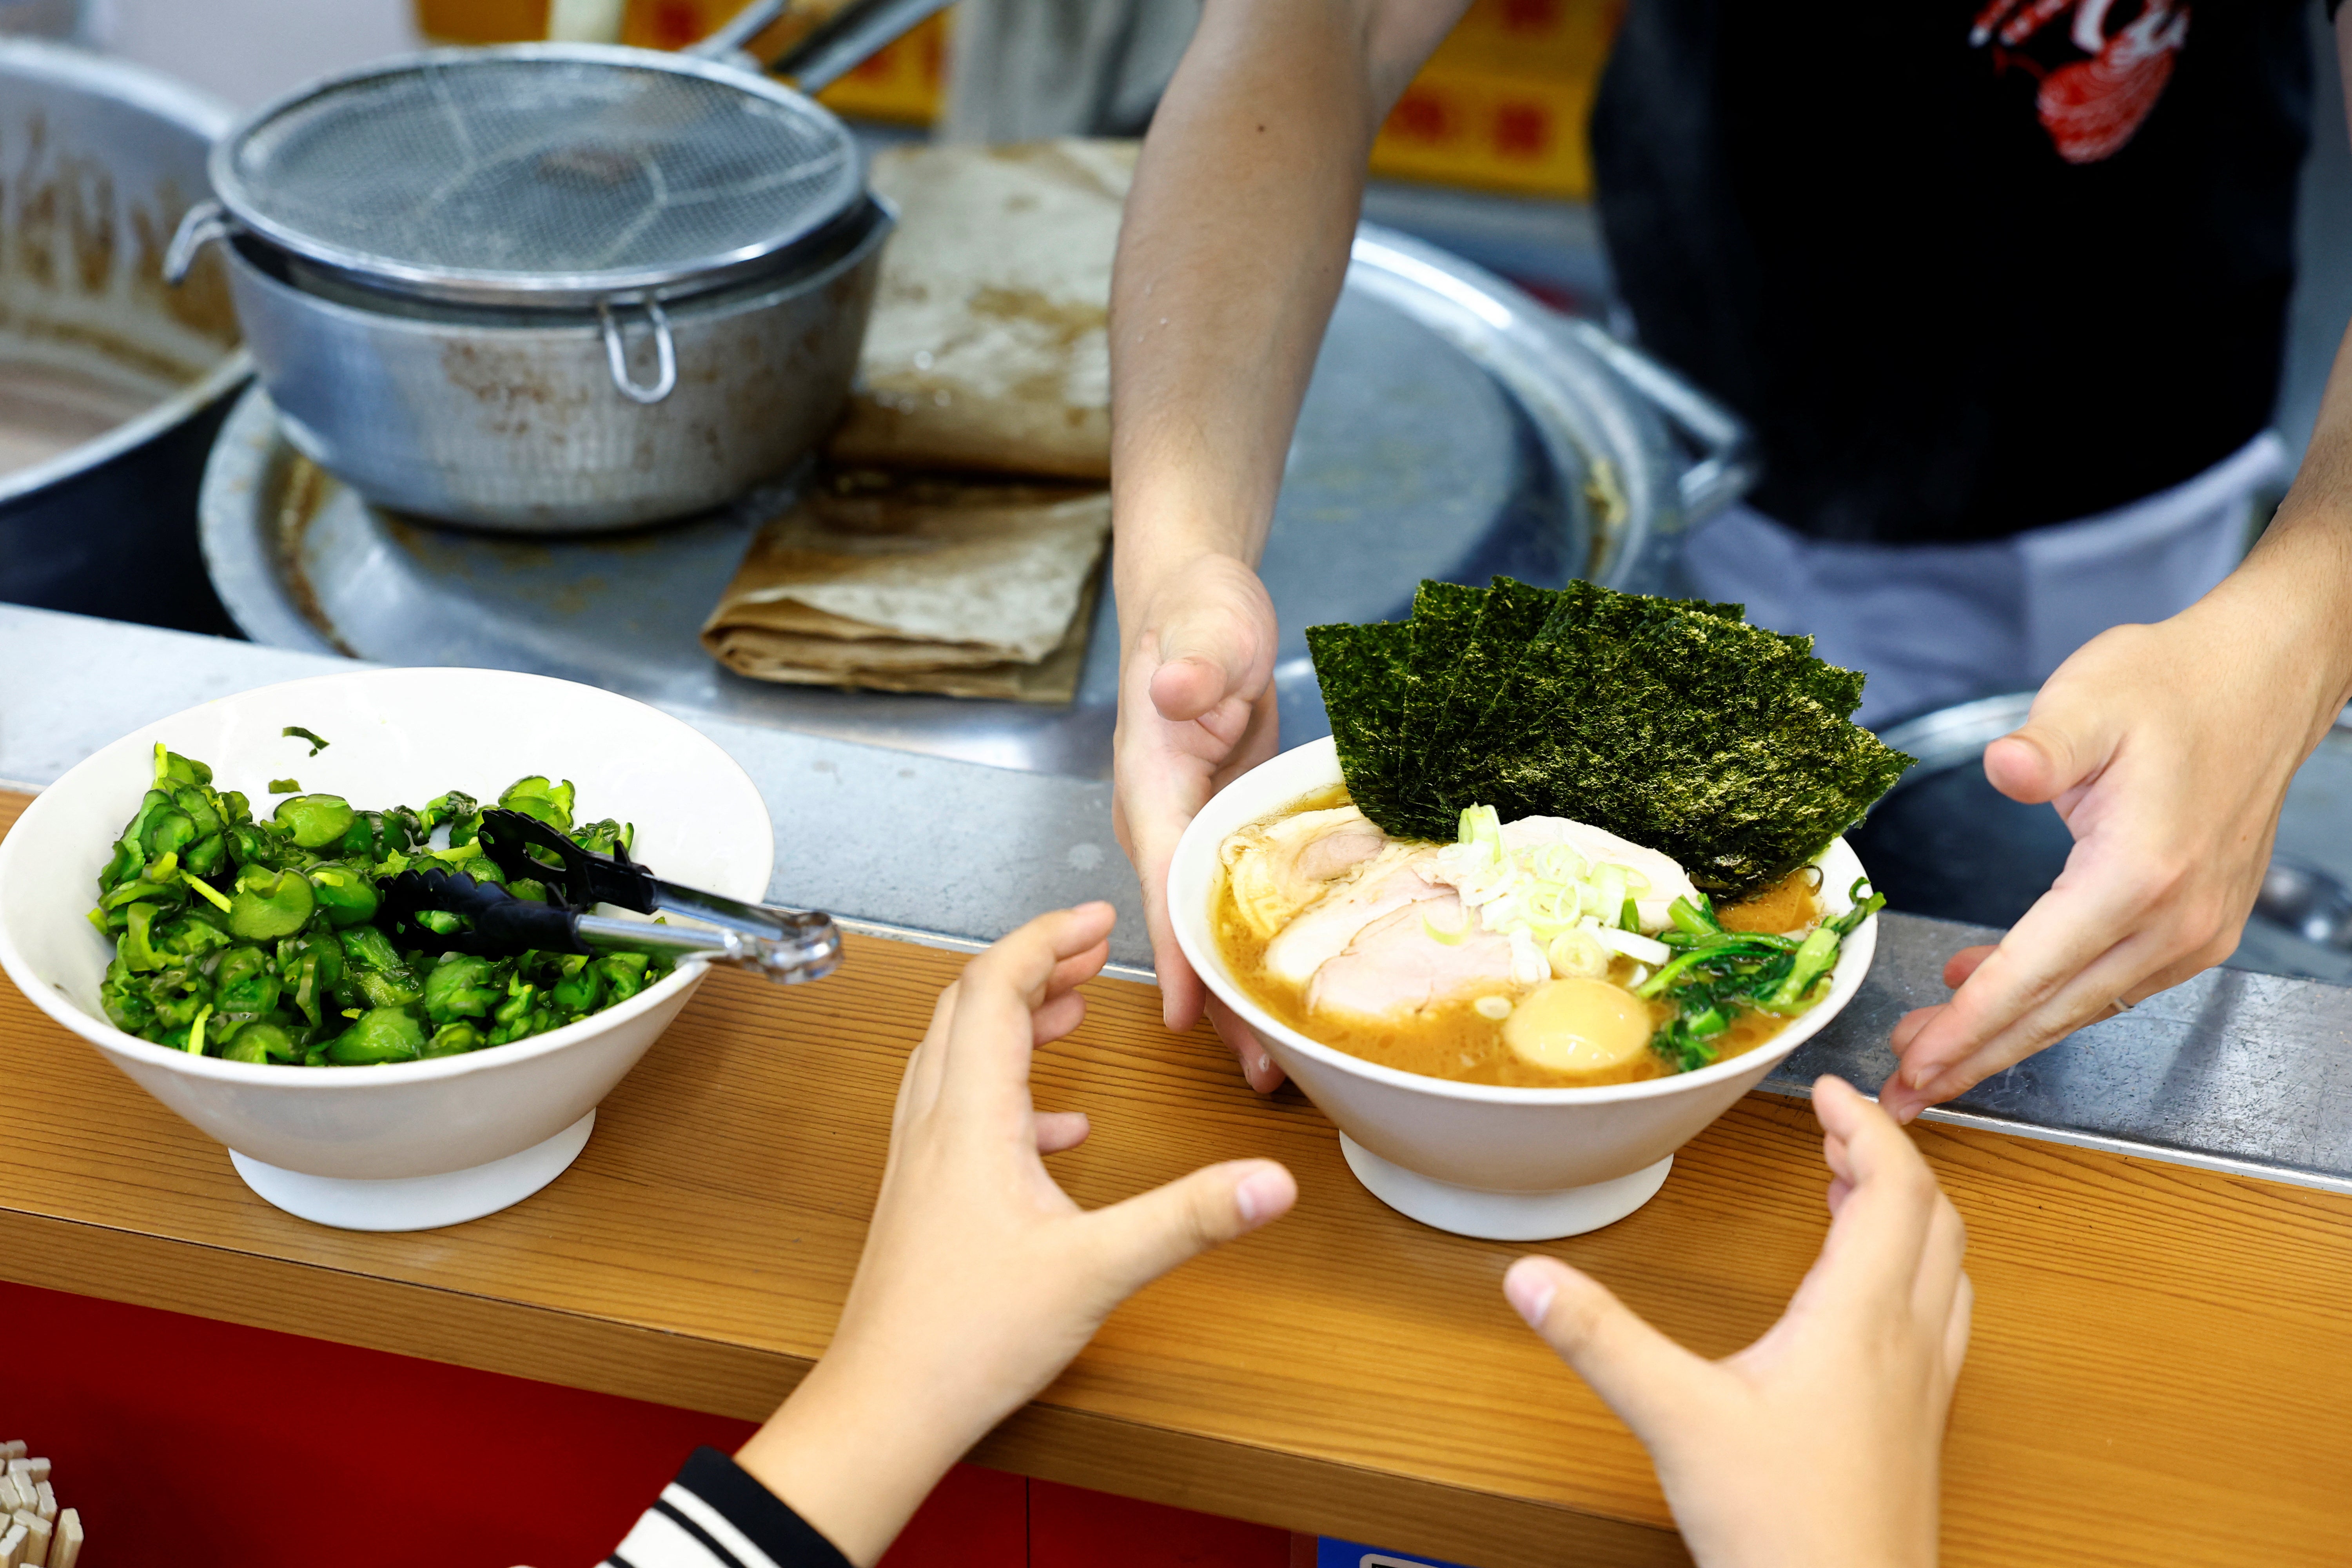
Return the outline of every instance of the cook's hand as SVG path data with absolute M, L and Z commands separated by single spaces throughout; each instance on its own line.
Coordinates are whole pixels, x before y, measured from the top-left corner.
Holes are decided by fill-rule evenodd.
M 1221 1163 L 1102 1209 L 1083 1212 L 1055 1184 L 1040 1157 L 1078 1145 L 1089 1131 L 1084 1113 L 1036 1113 L 1027 1088 L 1032 1049 L 1075 1029 L 1085 1009 L 1074 988 L 1101 968 L 1114 911 L 1096 902 L 1036 919 L 974 959 L 938 1002 L 928 1034 L 909 1058 L 897 1102 L 889 1155 L 863 1256 L 830 1348 L 783 1406 L 739 1454 L 739 1461 L 858 1564 L 873 1563 L 932 1486 L 974 1441 L 1052 1381 L 1125 1297 L 1195 1255 L 1280 1216 L 1295 1200 L 1296 1184 L 1282 1165 L 1260 1159 Z
M 1139 878 L 1167 1026 L 1187 1030 L 1201 1017 L 1204 1005 L 1255 1089 L 1270 1092 L 1283 1079 L 1242 1022 L 1207 993 L 1177 945 L 1167 907 L 1168 870 L 1178 839 L 1197 812 L 1224 782 L 1273 755 L 1277 741 L 1277 706 L 1271 677 L 1277 629 L 1271 600 L 1252 569 L 1230 556 L 1203 554 L 1161 576 L 1134 616 L 1123 652 L 1115 754 L 1114 827 Z
M 2042 688 L 2024 727 L 1988 747 L 1984 766 L 1992 784 L 2018 802 L 2053 804 L 2076 840 L 2061 877 L 1995 947 L 1968 949 L 1949 962 L 1944 980 L 1958 989 L 1949 1002 L 1907 1014 L 1892 1032 L 1899 1067 L 1881 1090 L 1881 1105 L 1905 1121 L 2081 1027 L 2220 963 L 2233 951 L 2263 876 L 2284 795 L 2296 768 L 2318 742 L 2342 699 L 2310 647 L 2282 639 L 2259 605 L 2250 622 L 2234 595 L 2217 595 L 2161 625 L 2115 627 L 2080 648 Z
M 1706 1362 L 1656 1331 L 1591 1278 L 1549 1257 L 1522 1258 L 1507 1272 L 1504 1289 L 1514 1306 L 1643 1441 L 1688 1547 L 1703 1568 L 1916 1568 L 1937 1559 L 1941 1436 L 1968 1340 L 1973 1289 L 1962 1269 L 1964 1226 L 1906 1136 L 1843 1080 L 1824 1077 L 1814 1085 L 1814 1105 L 1824 1131 L 1832 1222 L 1822 1252 L 1779 1321 L 1758 1342 L 1721 1362 Z

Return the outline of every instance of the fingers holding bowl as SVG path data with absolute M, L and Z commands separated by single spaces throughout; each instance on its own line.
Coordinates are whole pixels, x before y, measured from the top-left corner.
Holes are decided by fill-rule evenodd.
M 1115 835 L 1137 872 L 1158 982 L 1162 994 L 1163 1024 L 1173 1032 L 1188 1029 L 1199 1020 L 1206 989 L 1181 952 L 1168 905 L 1169 869 L 1184 829 L 1201 803 L 1171 793 L 1165 780 L 1154 776 L 1158 768 L 1148 759 L 1129 766 L 1128 740 L 1122 734 L 1113 812 Z M 1139 772 L 1147 775 L 1145 783 L 1135 782 Z
M 1286 1081 L 1286 1075 L 1247 1023 L 1221 998 L 1212 995 L 1205 1003 L 1206 1013 L 1218 1035 L 1236 1057 L 1249 1088 L 1260 1094 L 1270 1094 Z

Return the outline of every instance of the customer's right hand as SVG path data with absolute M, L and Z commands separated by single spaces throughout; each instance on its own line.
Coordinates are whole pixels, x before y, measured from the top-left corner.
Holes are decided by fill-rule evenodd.
M 785 1403 L 739 1452 L 738 1462 L 856 1564 L 873 1565 L 941 1475 L 974 1443 L 1055 1378 L 1125 1298 L 1192 1258 L 1280 1217 L 1297 1196 L 1294 1178 L 1272 1160 L 1226 1161 L 1088 1212 L 1066 1194 L 1044 1162 L 1088 1137 L 1086 1113 L 1037 1111 L 1029 1087 L 1034 1051 L 1076 1028 L 1086 1009 L 1076 989 L 1102 967 L 1115 912 L 1095 902 L 1036 918 L 974 958 L 940 998 L 923 1041 L 910 1054 L 896 1103 L 887 1159 L 865 1245 L 830 1347 Z
M 1115 754 L 1114 827 L 1139 878 L 1167 1026 L 1190 1029 L 1207 1009 L 1254 1089 L 1269 1092 L 1283 1078 L 1241 1021 L 1211 997 L 1177 945 L 1167 905 L 1168 871 L 1179 838 L 1196 813 L 1226 781 L 1273 755 L 1277 744 L 1277 713 L 1272 674 L 1277 628 L 1272 602 L 1251 567 L 1230 556 L 1205 552 L 1159 574 L 1132 610 L 1122 602 L 1123 641 Z
M 1515 1307 L 1645 1443 L 1685 1542 L 1703 1568 L 1922 1568 L 1937 1560 L 1940 1447 L 1953 1389 L 1967 1347 L 1973 1290 L 1962 1268 L 1964 1226 L 1907 1137 L 1885 1114 L 1841 1079 L 1825 1077 L 1815 1083 L 1813 1103 L 1824 1131 L 1832 1222 L 1821 1255 L 1780 1321 L 1760 1340 L 1721 1362 L 1706 1362 L 1656 1331 L 1589 1277 L 1549 1257 L 1522 1258 L 1507 1274 L 1504 1289 Z

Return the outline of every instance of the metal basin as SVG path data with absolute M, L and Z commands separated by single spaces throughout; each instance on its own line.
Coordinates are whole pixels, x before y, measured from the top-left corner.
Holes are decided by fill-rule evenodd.
M 225 107 L 150 71 L 66 47 L 16 39 L 0 46 L 0 600 L 209 632 L 233 629 L 206 582 L 196 539 L 195 505 L 205 458 L 235 392 L 249 373 L 218 266 L 210 262 L 176 292 L 162 282 L 162 253 L 186 207 L 205 195 L 208 145 L 230 117 Z
M 675 382 L 658 400 L 636 401 L 615 391 L 613 356 L 635 350 L 646 382 L 658 375 L 650 332 L 621 331 L 611 350 L 601 319 L 592 310 L 529 312 L 424 304 L 290 272 L 283 256 L 249 237 L 224 246 L 238 318 L 291 443 L 379 506 L 518 534 L 620 529 L 705 510 L 774 477 L 815 444 L 838 416 L 854 373 L 892 215 L 876 202 L 825 250 L 784 276 L 761 278 L 670 307 L 661 362 Z

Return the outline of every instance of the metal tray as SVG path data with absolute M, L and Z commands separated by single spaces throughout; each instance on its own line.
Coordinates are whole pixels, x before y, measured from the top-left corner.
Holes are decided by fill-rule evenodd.
M 1276 676 L 1286 739 L 1296 743 L 1328 730 L 1302 635 L 1307 624 L 1399 617 L 1422 577 L 1480 583 L 1497 572 L 1551 585 L 1580 574 L 1620 587 L 1655 587 L 1675 531 L 1745 486 L 1744 437 L 1737 424 L 1652 361 L 1549 310 L 1488 273 L 1420 242 L 1365 226 L 1299 420 L 1262 571 L 1284 627 Z M 759 525 L 790 501 L 786 485 L 695 520 L 624 534 L 513 540 L 375 511 L 289 447 L 260 387 L 237 405 L 214 449 L 201 499 L 202 543 L 215 589 L 239 626 L 257 643 L 400 664 L 505 668 L 578 679 L 667 707 L 1013 768 L 1086 777 L 1108 775 L 1118 657 L 1115 615 L 1098 611 L 1077 698 L 1062 707 L 763 684 L 734 676 L 703 653 L 697 634 Z

